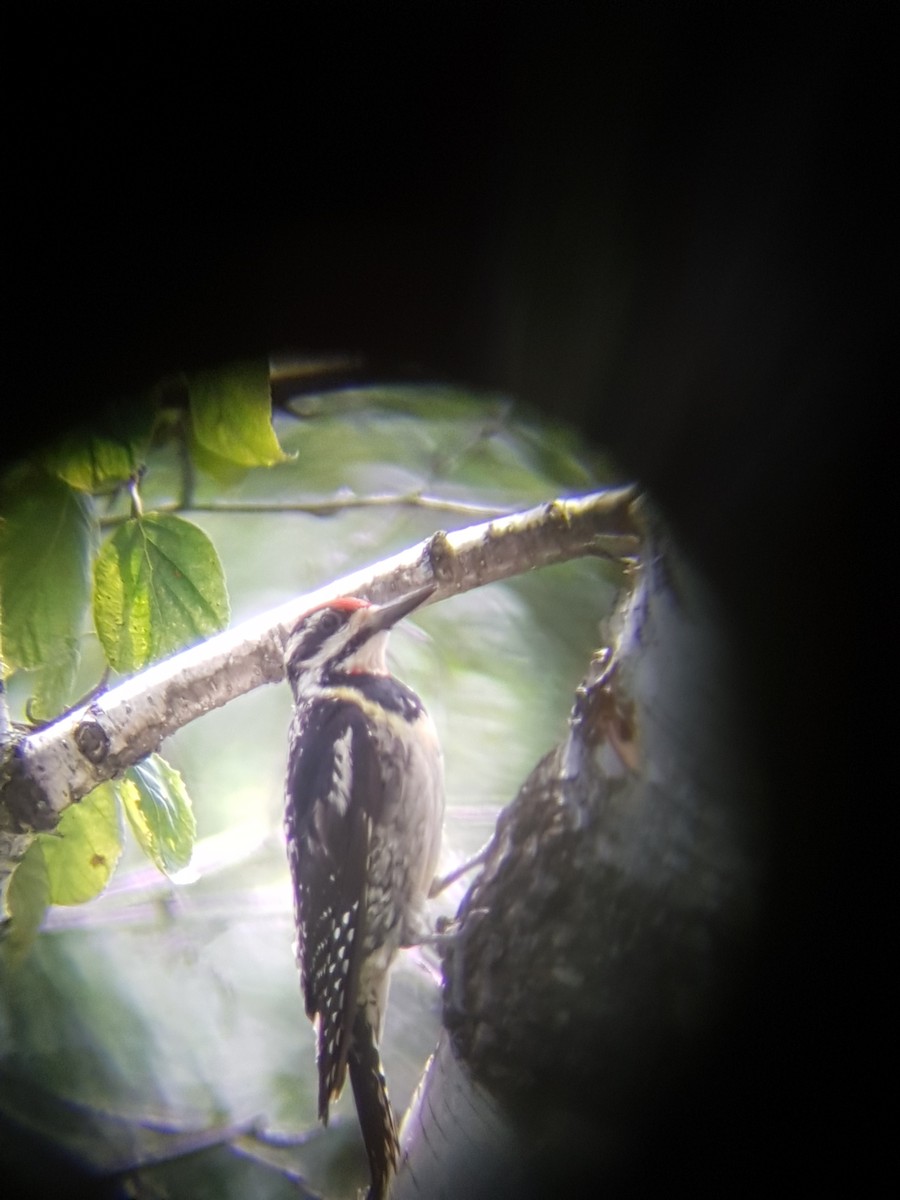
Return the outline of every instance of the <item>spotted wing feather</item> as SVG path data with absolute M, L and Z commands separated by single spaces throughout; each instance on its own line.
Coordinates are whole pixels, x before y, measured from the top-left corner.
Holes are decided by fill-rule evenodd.
M 367 864 L 373 815 L 380 807 L 383 787 L 378 758 L 365 717 L 355 705 L 332 699 L 317 699 L 299 707 L 295 712 L 287 787 L 286 828 L 293 879 L 298 932 L 298 954 L 307 1013 L 318 1025 L 319 1116 L 327 1122 L 330 1101 L 339 1095 L 344 1083 L 357 1008 L 359 979 L 365 933 Z

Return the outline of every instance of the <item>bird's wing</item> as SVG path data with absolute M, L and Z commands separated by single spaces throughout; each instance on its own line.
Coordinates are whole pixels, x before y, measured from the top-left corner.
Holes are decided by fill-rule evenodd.
M 372 826 L 372 814 L 380 809 L 383 785 L 378 756 L 364 714 L 356 704 L 323 697 L 300 707 L 295 713 L 287 788 L 286 826 L 298 922 L 299 955 L 307 1014 L 318 1019 L 319 1116 L 327 1121 L 329 1103 L 343 1088 L 355 1016 L 365 933 L 367 864 Z

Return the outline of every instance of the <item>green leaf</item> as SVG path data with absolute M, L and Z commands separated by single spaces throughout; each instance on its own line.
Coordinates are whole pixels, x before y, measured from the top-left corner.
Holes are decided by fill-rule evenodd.
M 126 771 L 124 778 L 117 782 L 116 786 L 130 824 L 142 849 L 161 871 L 168 874 L 186 867 L 190 861 L 196 834 L 196 825 L 192 805 L 180 774 L 159 755 L 155 754 Z
M 105 888 L 120 857 L 122 846 L 120 825 L 114 787 L 109 782 L 97 786 L 80 802 L 70 805 L 63 813 L 57 828 L 51 833 L 39 835 L 48 877 L 51 903 L 61 905 L 75 905 L 94 898 Z
M 95 415 L 90 427 L 77 428 L 64 436 L 43 455 L 42 461 L 46 469 L 80 491 L 96 492 L 127 481 L 136 473 L 145 454 L 156 416 L 157 402 L 154 395 L 149 394 L 112 407 Z
M 13 961 L 21 960 L 30 948 L 36 937 L 50 902 L 50 886 L 40 838 L 36 837 L 15 870 L 10 881 L 6 899 L 10 922 L 4 936 L 4 946 L 8 948 Z
M 150 514 L 125 521 L 102 547 L 94 568 L 94 623 L 108 661 L 114 669 L 127 674 L 224 628 L 229 618 L 229 603 L 222 567 L 213 544 L 204 532 L 187 520 L 168 514 Z
M 40 671 L 32 710 L 40 719 L 55 715 L 67 698 L 78 662 L 78 643 L 90 594 L 90 557 L 98 532 L 92 502 L 62 482 L 28 466 L 8 474 L 0 488 L 0 617 L 4 658 L 9 667 Z
M 61 645 L 59 656 L 31 674 L 32 694 L 28 709 L 29 716 L 37 721 L 48 720 L 63 711 L 72 694 L 72 689 L 80 660 L 80 653 L 77 641 L 71 639 L 65 645 Z
M 72 434 L 63 439 L 44 455 L 44 463 L 49 470 L 74 488 L 86 492 L 98 491 L 108 484 L 124 482 L 138 469 L 134 449 L 129 445 L 85 432 Z
M 196 467 L 208 474 L 219 484 L 224 487 L 232 487 L 246 477 L 249 468 L 237 465 L 232 461 L 215 453 L 199 442 L 190 428 L 188 434 L 190 457 Z
M 199 444 L 218 458 L 241 467 L 269 466 L 287 459 L 279 444 L 271 422 L 271 399 L 268 362 L 254 361 L 234 365 L 221 370 L 198 373 L 188 378 L 189 404 L 194 437 Z

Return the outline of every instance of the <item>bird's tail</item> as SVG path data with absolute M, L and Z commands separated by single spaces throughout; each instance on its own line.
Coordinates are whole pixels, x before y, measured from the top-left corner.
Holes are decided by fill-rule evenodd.
M 366 1018 L 366 1011 L 363 1007 L 357 1012 L 348 1062 L 350 1080 L 370 1167 L 371 1185 L 366 1200 L 383 1200 L 399 1159 L 399 1146 L 394 1119 L 374 1031 Z

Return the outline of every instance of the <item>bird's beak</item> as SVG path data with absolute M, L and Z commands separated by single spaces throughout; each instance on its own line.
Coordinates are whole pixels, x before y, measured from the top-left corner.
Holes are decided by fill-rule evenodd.
M 432 595 L 435 589 L 430 585 L 384 605 L 374 606 L 368 610 L 366 624 L 372 632 L 387 630 L 422 604 Z

